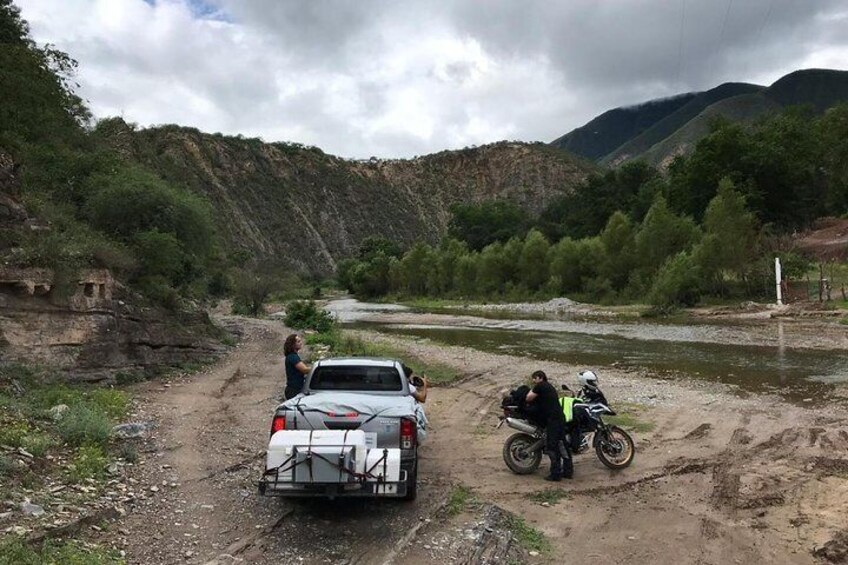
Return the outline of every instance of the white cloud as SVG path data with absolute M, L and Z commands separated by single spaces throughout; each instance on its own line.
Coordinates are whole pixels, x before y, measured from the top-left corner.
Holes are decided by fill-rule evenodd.
M 690 90 L 706 89 L 725 81 L 769 82 L 800 67 L 848 68 L 848 40 L 844 11 L 837 0 L 751 0 L 741 3 L 656 0 L 602 2 L 579 0 L 564 2 L 487 0 L 485 13 L 476 0 L 435 3 L 424 0 L 335 2 L 320 0 L 17 0 L 37 42 L 52 42 L 80 61 L 81 93 L 97 116 L 119 115 L 142 125 L 178 123 L 207 131 L 303 142 L 343 156 L 408 156 L 504 139 L 551 140 L 611 107 Z

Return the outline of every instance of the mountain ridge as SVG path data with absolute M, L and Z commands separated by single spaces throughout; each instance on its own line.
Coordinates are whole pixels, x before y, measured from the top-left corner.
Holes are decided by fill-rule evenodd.
M 591 162 L 546 145 L 504 141 L 475 148 L 446 151 L 410 159 L 349 160 L 298 144 L 266 143 L 258 140 L 204 133 L 192 128 L 169 126 L 137 130 L 116 118 L 100 129 L 106 143 L 171 182 L 180 183 L 209 200 L 219 219 L 219 230 L 229 248 L 239 250 L 263 262 L 289 266 L 312 274 L 331 275 L 338 260 L 355 255 L 362 240 L 377 234 L 409 246 L 420 239 L 435 244 L 446 231 L 452 204 L 508 198 L 532 213 L 539 213 L 551 199 L 570 190 L 597 169 Z
M 636 132 L 631 126 L 627 114 L 634 106 L 625 106 L 608 110 L 585 124 L 550 142 L 552 146 L 563 147 L 605 166 L 618 166 L 629 161 L 643 159 L 654 166 L 665 167 L 677 156 L 688 154 L 700 138 L 709 131 L 708 122 L 717 117 L 748 123 L 792 105 L 809 105 L 817 114 L 839 102 L 848 101 L 848 71 L 812 68 L 794 71 L 778 79 L 767 87 L 746 83 L 725 83 L 706 91 L 685 93 L 677 96 L 685 97 L 685 102 L 656 118 L 647 126 Z M 668 97 L 639 104 L 636 108 L 663 103 Z M 589 139 L 586 132 L 593 128 L 598 139 Z M 600 156 L 599 148 L 609 150 Z M 622 131 L 630 133 L 623 137 Z

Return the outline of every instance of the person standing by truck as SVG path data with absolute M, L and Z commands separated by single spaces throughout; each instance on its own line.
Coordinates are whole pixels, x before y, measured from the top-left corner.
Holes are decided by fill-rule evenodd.
M 286 399 L 291 399 L 302 391 L 305 381 L 305 376 L 309 373 L 310 369 L 302 360 L 299 353 L 303 346 L 303 340 L 301 336 L 297 334 L 291 334 L 285 339 L 284 346 L 286 381 L 286 385 L 284 394 Z

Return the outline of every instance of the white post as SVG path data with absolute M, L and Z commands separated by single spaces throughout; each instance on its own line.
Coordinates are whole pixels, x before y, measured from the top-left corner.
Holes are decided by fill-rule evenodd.
M 776 287 L 777 305 L 779 306 L 783 304 L 782 300 L 781 277 L 781 266 L 779 258 L 775 257 L 775 273 Z

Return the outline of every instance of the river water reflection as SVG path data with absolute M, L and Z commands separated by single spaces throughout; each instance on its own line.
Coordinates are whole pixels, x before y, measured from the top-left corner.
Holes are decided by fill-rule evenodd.
M 530 320 L 496 320 L 465 315 L 457 316 L 421 314 L 427 323 L 410 323 L 410 315 L 397 315 L 407 309 L 396 305 L 370 305 L 347 300 L 331 302 L 328 308 L 350 327 L 366 328 L 392 334 L 425 338 L 450 345 L 469 347 L 488 352 L 523 356 L 597 368 L 609 366 L 646 371 L 660 378 L 686 376 L 731 384 L 748 393 L 776 392 L 793 401 L 831 397 L 836 387 L 843 388 L 848 382 L 848 358 L 843 350 L 814 350 L 788 346 L 782 322 L 773 322 L 758 328 L 756 339 L 751 338 L 748 328 L 742 325 L 709 323 L 699 324 L 624 323 L 620 321 Z

